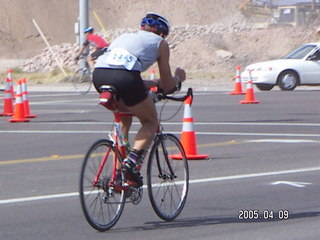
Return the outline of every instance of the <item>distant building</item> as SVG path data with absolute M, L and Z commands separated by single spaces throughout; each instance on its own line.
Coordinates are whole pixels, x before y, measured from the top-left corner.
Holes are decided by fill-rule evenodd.
M 313 1 L 311 0 L 253 0 L 253 3 L 257 5 L 269 5 L 278 6 L 293 5 L 306 3 L 310 3 Z M 320 0 L 315 0 L 315 2 L 319 4 L 320 2 Z

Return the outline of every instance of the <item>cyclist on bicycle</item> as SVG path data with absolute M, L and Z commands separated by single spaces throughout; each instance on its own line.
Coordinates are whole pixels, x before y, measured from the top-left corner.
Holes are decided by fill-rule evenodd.
M 83 44 L 82 46 L 77 53 L 75 59 L 78 60 L 80 56 L 88 46 L 92 46 L 94 49 L 94 50 L 88 57 L 87 61 L 91 69 L 95 68 L 94 67 L 94 61 L 101 55 L 106 51 L 106 49 L 109 45 L 102 37 L 98 35 L 93 33 L 94 31 L 95 30 L 91 27 L 89 27 L 85 29 L 84 32 L 86 35 L 86 39 Z
M 93 76 L 93 82 L 97 91 L 100 92 L 100 86 L 105 85 L 113 85 L 118 91 L 120 99 L 118 104 L 121 111 L 129 110 L 139 119 L 142 125 L 140 129 L 136 135 L 134 145 L 127 158 L 124 160 L 122 168 L 128 172 L 133 179 L 139 186 L 143 185 L 137 166 L 141 164 L 145 153 L 152 141 L 158 126 L 158 119 L 155 105 L 152 98 L 148 92 L 149 88 L 156 86 L 168 93 L 177 90 L 177 85 L 186 79 L 186 74 L 184 70 L 180 68 L 176 68 L 174 76 L 172 76 L 169 60 L 170 51 L 165 37 L 169 34 L 170 26 L 167 20 L 163 17 L 154 13 L 148 13 L 142 20 L 140 25 L 141 30 L 135 33 L 125 33 L 112 42 L 107 51 L 97 59 Z M 145 71 L 157 61 L 161 78 L 153 81 L 143 81 L 141 77 L 141 72 Z M 123 131 L 127 137 L 132 121 L 132 117 L 127 117 L 122 119 Z

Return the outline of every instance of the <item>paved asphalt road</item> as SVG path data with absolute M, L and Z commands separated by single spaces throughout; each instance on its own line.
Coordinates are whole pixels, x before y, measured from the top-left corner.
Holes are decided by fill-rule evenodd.
M 7 123 L 8 117 L 0 117 L 0 142 L 1 146 L 0 165 L 0 240 L 45 240 L 57 239 L 62 240 L 113 239 L 150 240 L 183 239 L 188 240 L 205 239 L 282 239 L 319 239 L 320 231 L 320 186 L 319 182 L 320 166 L 319 152 L 320 142 L 320 90 L 298 90 L 291 92 L 272 91 L 268 92 L 256 92 L 255 97 L 261 103 L 247 105 L 238 103 L 245 96 L 232 96 L 225 92 L 196 92 L 192 111 L 194 118 L 194 128 L 196 132 L 198 154 L 209 154 L 210 159 L 190 161 L 191 184 L 187 203 L 181 215 L 174 222 L 162 222 L 151 209 L 146 190 L 141 204 L 134 206 L 130 204 L 126 205 L 124 212 L 116 226 L 108 232 L 102 233 L 97 232 L 88 225 L 81 211 L 77 193 L 79 173 L 83 155 L 94 141 L 105 136 L 111 125 L 112 115 L 97 105 L 97 95 L 93 93 L 83 96 L 65 92 L 30 92 L 31 113 L 39 115 L 28 123 Z M 183 106 L 177 115 L 163 125 L 168 132 L 181 133 L 183 110 Z M 169 117 L 180 107 L 175 103 L 167 103 L 165 118 Z M 137 130 L 138 124 L 134 124 L 133 131 Z

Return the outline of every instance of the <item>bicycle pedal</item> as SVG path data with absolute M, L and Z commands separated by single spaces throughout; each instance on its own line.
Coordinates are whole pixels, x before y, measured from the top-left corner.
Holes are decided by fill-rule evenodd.
M 138 183 L 135 181 L 130 180 L 126 180 L 126 183 L 125 181 L 124 186 L 126 186 L 134 189 L 138 189 L 140 187 L 139 183 Z

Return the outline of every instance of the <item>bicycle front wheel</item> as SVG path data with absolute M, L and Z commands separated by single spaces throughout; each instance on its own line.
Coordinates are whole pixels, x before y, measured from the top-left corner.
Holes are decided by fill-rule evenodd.
M 72 81 L 74 88 L 75 91 L 81 94 L 87 94 L 90 90 L 92 83 L 92 75 L 90 71 L 86 68 L 82 69 L 80 69 L 73 75 L 72 80 Z
M 151 149 L 148 161 L 147 172 L 147 179 L 149 198 L 152 206 L 157 215 L 162 219 L 168 221 L 174 220 L 181 212 L 185 204 L 187 198 L 189 182 L 189 172 L 187 159 L 183 147 L 178 139 L 173 134 L 160 134 L 155 141 Z M 177 160 L 176 156 L 180 156 Z
M 123 190 L 117 192 L 113 187 L 112 183 L 115 176 L 115 171 L 117 167 L 117 160 L 119 164 L 120 153 L 117 148 L 113 146 L 112 142 L 107 140 L 100 140 L 92 145 L 85 157 L 81 170 L 79 191 L 81 206 L 86 219 L 92 227 L 99 231 L 106 231 L 116 224 L 120 217 L 124 207 L 125 201 L 125 194 Z

